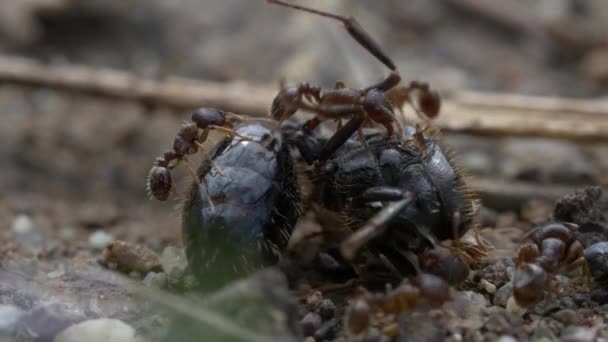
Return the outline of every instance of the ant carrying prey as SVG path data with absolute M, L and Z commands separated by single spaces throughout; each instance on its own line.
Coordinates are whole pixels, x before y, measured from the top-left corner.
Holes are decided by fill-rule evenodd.
M 341 82 L 337 82 L 335 88 L 324 88 L 316 84 L 304 82 L 292 87 L 283 88 L 275 98 L 272 105 L 271 113 L 272 117 L 280 121 L 285 120 L 299 110 L 315 113 L 316 117 L 308 121 L 304 126 L 304 131 L 309 131 L 315 128 L 324 120 L 350 118 L 346 124 L 338 129 L 336 133 L 327 141 L 319 156 L 319 160 L 326 160 L 356 132 L 359 136 L 359 140 L 364 143 L 362 128 L 365 123 L 374 122 L 385 127 L 389 137 L 399 139 L 403 129 L 395 116 L 393 108 L 394 104 L 409 103 L 420 116 L 433 118 L 438 115 L 441 104 L 439 94 L 433 90 L 425 83 L 414 81 L 408 86 L 398 87 L 401 77 L 395 64 L 377 43 L 360 25 L 355 18 L 342 16 L 276 0 L 267 0 L 266 3 L 278 5 L 310 13 L 340 21 L 348 33 L 364 48 L 391 70 L 390 74 L 382 81 L 360 89 L 347 87 Z
M 172 149 L 156 160 L 148 179 L 148 188 L 153 197 L 161 201 L 168 200 L 172 187 L 171 171 L 179 164 L 185 164 L 193 178 L 193 184 L 182 205 L 182 234 L 191 269 L 199 277 L 208 279 L 211 274 L 229 278 L 275 262 L 282 257 L 291 234 L 302 213 L 303 193 L 301 179 L 313 175 L 314 200 L 327 209 L 339 211 L 356 221 L 370 220 L 378 210 L 376 202 L 390 203 L 412 193 L 392 215 L 383 220 L 391 233 L 371 242 L 382 255 L 393 260 L 404 275 L 408 275 L 407 257 L 408 251 L 425 249 L 430 241 L 414 231 L 418 228 L 439 241 L 452 236 L 441 227 L 451 227 L 454 212 L 462 213 L 461 234 L 467 230 L 473 205 L 468 192 L 459 174 L 435 140 L 417 127 L 402 127 L 394 113 L 395 104 L 407 102 L 422 116 L 429 118 L 437 116 L 441 103 L 439 95 L 426 84 L 414 81 L 408 86 L 398 86 L 401 79 L 394 63 L 354 19 L 291 4 L 276 0 L 266 2 L 342 21 L 347 33 L 392 71 L 384 80 L 361 89 L 345 87 L 340 81 L 331 89 L 307 82 L 280 90 L 273 100 L 268 118 L 248 118 L 244 115 L 213 108 L 201 108 L 193 112 L 190 121 L 182 124 L 175 136 Z M 326 120 L 350 120 L 327 137 L 321 137 L 312 132 Z M 203 146 L 211 129 L 220 132 L 227 137 L 208 153 Z M 298 110 L 316 114 L 313 119 L 290 126 L 291 118 Z M 384 126 L 386 133 L 364 133 L 362 128 L 370 122 Z M 299 174 L 298 160 L 292 156 L 296 149 L 311 171 L 306 175 Z M 199 152 L 203 153 L 203 162 L 197 171 L 187 158 Z M 378 177 L 361 182 L 356 181 L 357 174 L 365 176 L 367 168 L 374 169 Z M 364 186 L 366 198 L 347 192 L 352 185 Z M 354 178 L 341 177 L 342 172 L 349 172 Z M 412 236 L 418 244 L 404 243 Z M 388 236 L 400 238 L 395 245 Z M 363 222 L 348 227 L 356 230 Z M 350 178 L 356 184 L 343 184 Z M 357 131 L 358 140 L 353 137 Z

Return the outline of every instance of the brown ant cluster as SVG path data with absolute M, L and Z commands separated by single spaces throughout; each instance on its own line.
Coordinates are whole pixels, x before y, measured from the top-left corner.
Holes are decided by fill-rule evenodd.
M 578 229 L 577 225 L 569 223 L 553 223 L 541 227 L 533 231 L 530 237 L 532 242 L 521 247 L 518 254 L 517 265 L 513 278 L 513 297 L 520 306 L 526 307 L 535 304 L 543 298 L 545 289 L 550 285 L 552 276 L 563 271 L 572 271 L 582 266 L 585 277 L 590 275 L 584 255 L 584 248 L 581 242 L 575 239 L 574 232 Z
M 353 301 L 345 318 L 346 331 L 353 335 L 363 335 L 372 326 L 381 327 L 384 334 L 390 337 L 395 337 L 398 331 L 395 316 L 418 308 L 439 306 L 453 298 L 452 290 L 442 278 L 429 274 L 422 273 L 412 279 L 411 284 L 406 282 L 394 289 L 390 289 L 383 293 L 371 293 L 363 288 L 358 288 L 358 294 Z

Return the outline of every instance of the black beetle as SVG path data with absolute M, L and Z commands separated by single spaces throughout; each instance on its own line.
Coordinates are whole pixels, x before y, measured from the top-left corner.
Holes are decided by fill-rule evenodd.
M 365 135 L 366 146 L 357 139 L 351 138 L 324 163 L 319 164 L 314 171 L 315 195 L 323 206 L 341 214 L 345 223 L 355 234 L 342 244 L 342 253 L 348 259 L 354 258 L 359 248 L 365 245 L 375 254 L 390 262 L 400 274 L 413 274 L 418 266 L 417 258 L 423 252 L 430 249 L 442 240 L 459 239 L 472 225 L 477 206 L 476 196 L 467 186 L 461 173 L 445 152 L 432 130 L 423 131 L 407 126 L 404 131 L 404 143 L 398 144 L 383 134 L 368 131 Z
M 227 137 L 211 155 L 210 160 L 204 161 L 198 170 L 199 184 L 195 182 L 182 207 L 182 232 L 190 268 L 204 284 L 211 282 L 221 284 L 266 265 L 276 262 L 280 253 L 286 246 L 293 227 L 300 213 L 300 194 L 292 158 L 280 131 L 257 124 L 244 124 L 235 128 L 235 132 L 250 139 Z M 207 200 L 208 196 L 214 207 Z

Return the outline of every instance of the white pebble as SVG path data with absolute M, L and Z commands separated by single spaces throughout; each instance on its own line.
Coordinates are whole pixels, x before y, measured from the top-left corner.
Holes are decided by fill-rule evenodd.
M 17 307 L 10 305 L 0 305 L 0 336 L 4 334 L 12 334 L 14 331 L 17 323 L 21 317 L 24 313 L 24 311 Z
M 113 237 L 109 234 L 101 230 L 96 231 L 90 235 L 89 239 L 89 243 L 92 247 L 96 249 L 101 250 L 103 249 L 113 241 Z
M 496 293 L 497 289 L 495 285 L 484 279 L 481 279 L 480 284 L 484 289 L 487 292 L 492 295 L 493 295 Z
M 29 215 L 23 214 L 18 214 L 14 219 L 11 227 L 13 231 L 14 232 L 18 234 L 24 234 L 32 231 L 33 229 L 33 222 Z
M 71 326 L 65 329 L 54 338 L 53 342 L 80 342 L 84 341 L 89 342 L 130 342 L 143 341 L 136 337 L 135 329 L 120 320 L 112 319 L 102 318 L 85 321 Z

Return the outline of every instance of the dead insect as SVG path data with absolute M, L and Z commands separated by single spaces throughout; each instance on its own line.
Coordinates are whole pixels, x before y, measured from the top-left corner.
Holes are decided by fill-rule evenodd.
M 198 180 L 193 185 L 182 206 L 182 233 L 190 268 L 199 279 L 208 286 L 213 281 L 219 285 L 263 266 L 276 262 L 281 252 L 286 246 L 295 223 L 300 213 L 300 193 L 292 159 L 280 129 L 267 127 L 261 124 L 249 123 L 234 127 L 235 133 L 248 139 L 227 137 L 201 165 L 196 175 Z
M 393 109 L 393 104 L 403 105 L 406 101 L 414 108 L 419 115 L 432 118 L 439 113 L 441 101 L 438 93 L 429 88 L 428 84 L 413 81 L 409 86 L 397 87 L 401 78 L 394 63 L 371 36 L 367 33 L 353 17 L 346 17 L 276 0 L 267 0 L 267 3 L 279 5 L 333 19 L 341 22 L 349 34 L 362 46 L 392 71 L 384 80 L 361 89 L 347 87 L 341 82 L 337 82 L 335 88 L 325 88 L 306 81 L 295 86 L 282 89 L 274 99 L 271 110 L 271 115 L 281 122 L 299 110 L 316 113 L 316 117 L 308 121 L 304 126 L 307 131 L 313 130 L 322 120 L 350 118 L 349 122 L 339 129 L 327 142 L 319 155 L 319 160 L 325 160 L 352 136 L 357 131 L 360 139 L 364 144 L 362 128 L 365 123 L 374 122 L 384 126 L 391 138 L 399 138 L 402 131 L 400 123 L 396 120 Z
M 350 139 L 323 165 L 317 167 L 314 174 L 315 196 L 324 207 L 341 214 L 344 222 L 354 233 L 340 245 L 343 256 L 348 260 L 353 260 L 363 245 L 383 262 L 398 277 L 415 273 L 420 263 L 417 259 L 425 257 L 423 253 L 445 240 L 453 239 L 457 240 L 470 228 L 477 205 L 474 194 L 469 190 L 458 170 L 446 155 L 430 129 L 425 132 L 408 126 L 403 138 L 405 144 L 396 143 L 383 134 L 374 132 L 364 135 L 367 148 L 356 139 Z M 468 264 L 473 256 L 483 252 L 482 246 L 468 250 L 472 254 L 461 263 Z M 458 245 L 455 241 L 452 246 L 446 244 L 442 248 L 449 252 L 459 250 L 465 243 Z M 373 161 L 369 157 L 368 151 L 372 153 Z
M 513 296 L 518 305 L 525 307 L 537 303 L 543 296 L 546 288 L 550 283 L 550 277 L 561 271 L 570 271 L 582 266 L 585 275 L 589 276 L 588 266 L 584 256 L 584 247 L 574 236 L 574 232 L 578 229 L 577 225 L 569 223 L 552 223 L 534 230 L 530 236 L 532 242 L 521 247 L 518 253 L 517 267 L 513 277 Z

